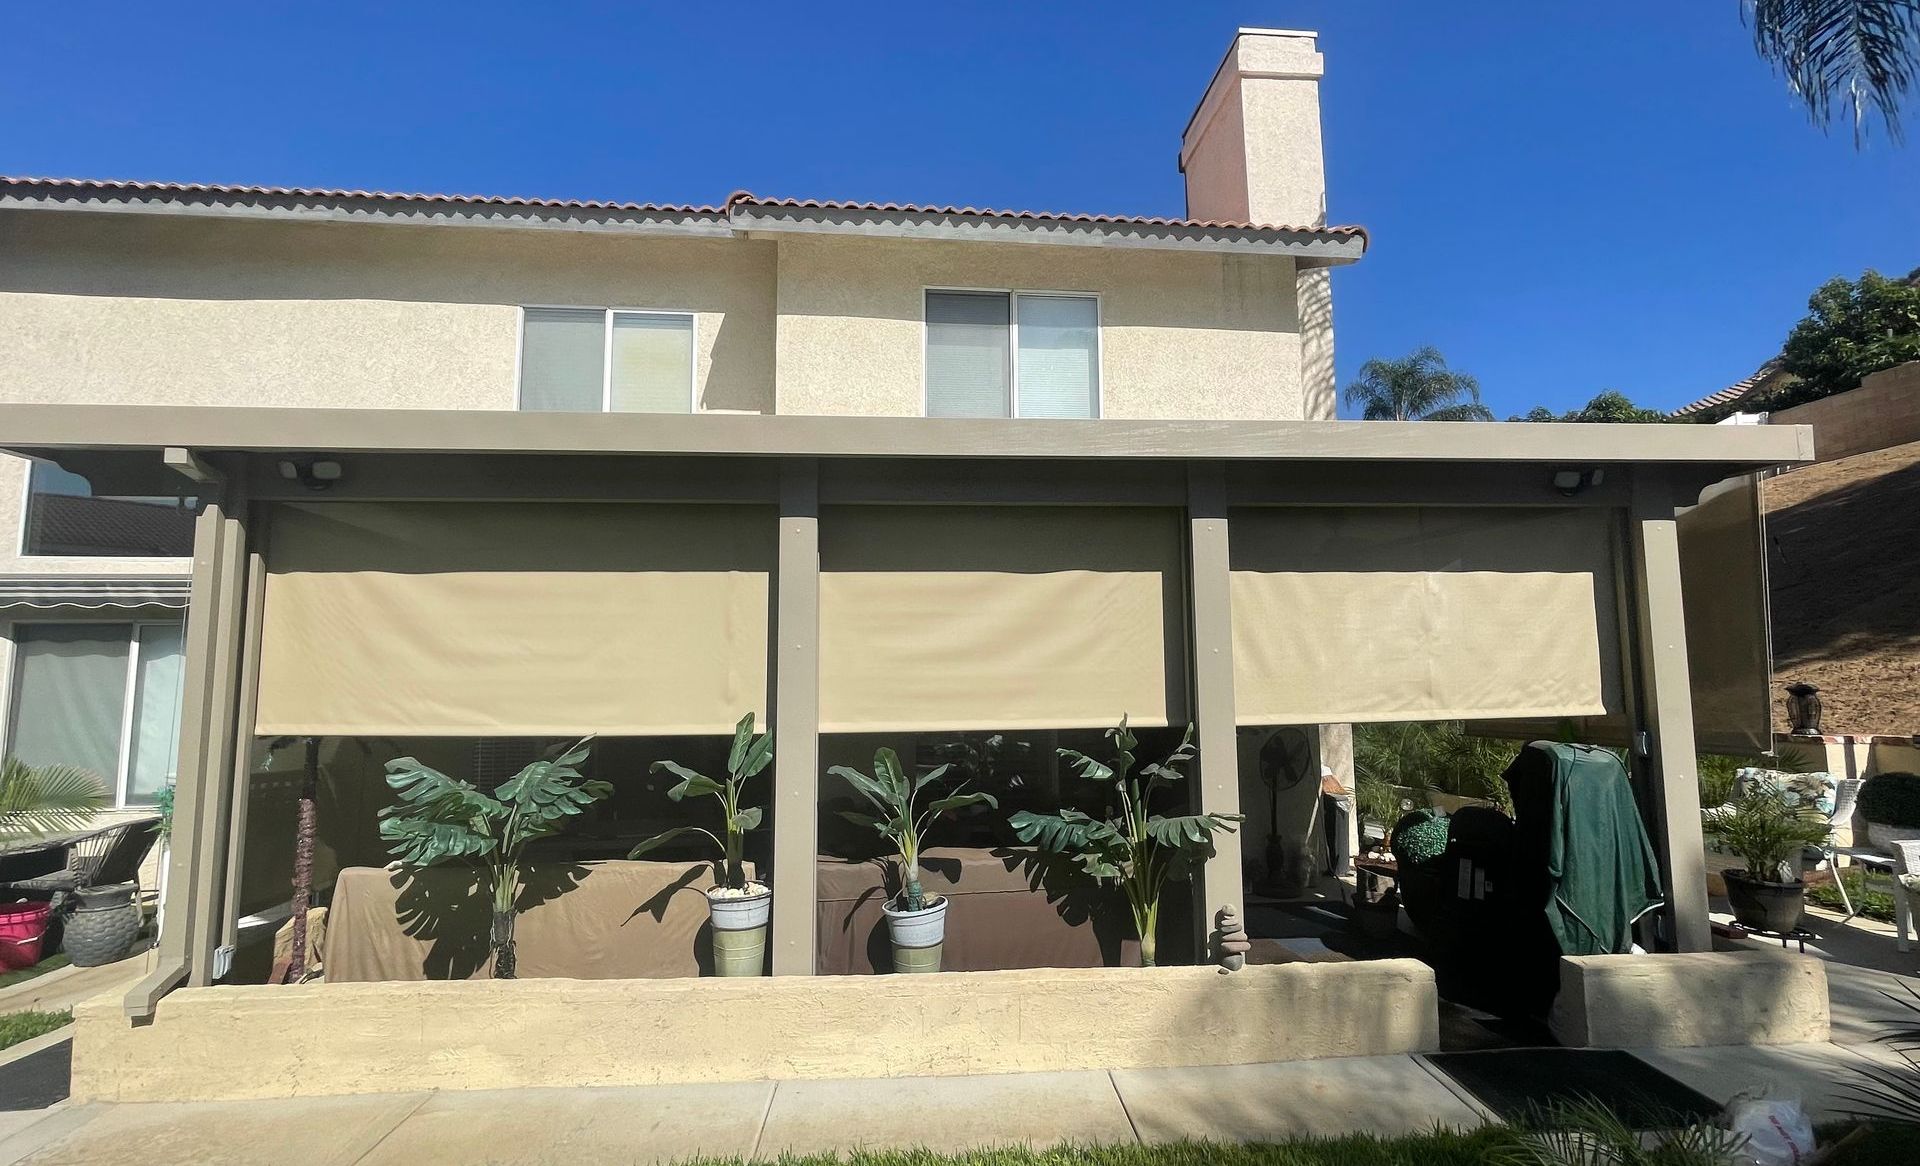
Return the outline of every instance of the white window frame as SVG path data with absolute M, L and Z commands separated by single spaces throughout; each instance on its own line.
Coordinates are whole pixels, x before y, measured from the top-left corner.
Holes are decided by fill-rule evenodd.
M 19 629 L 34 626 L 125 626 L 130 628 L 126 672 L 122 692 L 122 714 L 115 774 L 112 778 L 113 809 L 145 808 L 149 803 L 128 803 L 132 754 L 135 702 L 138 688 L 143 630 L 149 627 L 183 627 L 184 620 L 135 619 L 131 620 L 83 620 L 55 618 L 11 620 L 7 634 L 11 649 L 6 688 L 5 752 L 10 754 L 13 734 L 19 712 L 17 705 L 22 689 L 20 682 L 21 655 L 18 649 Z M 176 739 L 175 778 L 177 782 L 178 743 Z
M 616 316 L 649 316 L 688 321 L 692 349 L 687 390 L 687 413 L 698 412 L 699 351 L 699 314 L 690 310 L 650 309 L 569 304 L 521 304 L 514 361 L 515 411 L 524 411 L 522 363 L 523 359 L 526 313 L 531 310 L 602 312 L 603 316 L 602 389 L 600 413 L 611 413 L 611 357 L 614 320 Z
M 157 563 L 187 565 L 191 563 L 191 556 L 91 555 L 51 555 L 30 553 L 28 549 L 28 534 L 29 510 L 33 501 L 32 481 L 35 458 L 19 457 L 25 468 L 22 480 L 18 508 L 18 519 L 13 543 L 15 559 L 28 563 L 84 562 L 89 563 Z
M 929 329 L 926 310 L 926 295 L 942 293 L 969 293 L 1007 295 L 1009 306 L 1008 380 L 1011 418 L 1021 418 L 1018 370 L 1018 302 L 1021 296 L 1091 299 L 1095 307 L 1095 341 L 1094 364 L 1096 383 L 1094 387 L 1092 419 L 1103 417 L 1106 380 L 1104 364 L 1104 307 L 1102 293 L 1082 290 L 934 285 L 923 285 L 921 295 L 922 403 L 921 417 L 930 417 L 931 389 L 928 361 Z

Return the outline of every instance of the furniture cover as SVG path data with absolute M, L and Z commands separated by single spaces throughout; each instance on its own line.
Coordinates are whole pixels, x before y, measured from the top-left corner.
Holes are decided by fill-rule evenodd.
M 1138 965 L 1138 948 L 1125 898 L 1116 886 L 1101 886 L 1060 861 L 1047 862 L 1031 847 L 935 848 L 923 852 L 921 882 L 927 894 L 953 897 L 946 922 L 942 970 L 955 971 Z M 822 855 L 818 862 L 818 974 L 871 974 L 891 971 L 891 951 L 882 906 L 892 891 L 890 863 L 884 860 L 852 861 Z M 1159 956 L 1161 964 L 1190 962 L 1193 948 L 1189 883 L 1170 882 L 1162 899 Z
M 713 884 L 713 864 L 613 860 L 527 866 L 515 936 L 520 978 L 670 978 L 711 973 L 712 960 L 706 889 Z M 410 873 L 363 867 L 342 869 L 335 886 L 326 933 L 326 980 L 333 982 L 484 978 L 492 975 L 488 937 L 492 901 L 475 869 L 450 865 Z

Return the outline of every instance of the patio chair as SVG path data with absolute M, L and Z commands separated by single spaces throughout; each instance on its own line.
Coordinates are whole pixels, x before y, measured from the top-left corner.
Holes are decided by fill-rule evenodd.
M 18 892 L 48 894 L 70 893 L 88 887 L 133 883 L 138 886 L 140 868 L 157 838 L 160 820 L 157 816 L 130 820 L 89 833 L 74 840 L 68 852 L 66 868 L 47 875 L 8 883 L 9 888 Z
M 1835 805 L 1828 840 L 1820 849 L 1842 900 L 1846 919 L 1851 920 L 1859 913 L 1850 896 L 1837 859 L 1844 856 L 1860 869 L 1863 890 L 1872 889 L 1877 882 L 1885 887 L 1894 901 L 1896 929 L 1896 950 L 1903 953 L 1911 951 L 1911 906 L 1902 875 L 1920 874 L 1920 842 L 1901 843 L 1892 854 L 1869 845 L 1835 845 L 1833 833 L 1840 826 L 1851 822 L 1864 779 L 1842 779 L 1836 783 Z

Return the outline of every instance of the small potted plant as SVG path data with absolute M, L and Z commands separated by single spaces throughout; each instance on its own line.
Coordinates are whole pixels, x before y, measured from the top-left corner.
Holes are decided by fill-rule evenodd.
M 1191 724 L 1177 747 L 1163 762 L 1147 765 L 1134 774 L 1136 739 L 1123 716 L 1118 726 L 1105 734 L 1114 744 L 1113 760 L 1107 763 L 1071 749 L 1055 751 L 1087 780 L 1114 783 L 1118 811 L 1103 822 L 1070 807 L 1055 813 L 1018 812 L 1009 821 L 1019 838 L 1050 852 L 1073 858 L 1094 879 L 1119 881 L 1129 902 L 1144 967 L 1155 965 L 1158 916 L 1162 892 L 1171 875 L 1212 854 L 1215 832 L 1232 832 L 1243 816 L 1209 813 L 1168 817 L 1151 812 L 1150 804 L 1157 789 L 1186 777 L 1183 769 L 1196 755 Z
M 577 767 L 589 758 L 590 738 L 575 743 L 553 758 L 536 761 L 488 793 L 406 756 L 387 762 L 387 784 L 396 791 L 400 802 L 380 810 L 379 835 L 403 866 L 415 870 L 449 862 L 468 862 L 480 867 L 492 897 L 491 940 L 494 979 L 517 978 L 517 956 L 514 936 L 525 847 L 531 842 L 559 832 L 570 819 L 613 791 L 609 782 L 583 779 Z
M 743 855 L 745 835 L 763 824 L 763 808 L 741 806 L 741 796 L 745 781 L 765 770 L 772 759 L 772 733 L 754 734 L 755 717 L 751 711 L 739 720 L 729 752 L 725 781 L 716 780 L 671 761 L 655 761 L 650 770 L 670 773 L 681 779 L 667 793 L 677 803 L 692 795 L 713 796 L 721 805 L 723 838 L 704 828 L 690 825 L 667 830 L 641 842 L 628 855 L 635 859 L 684 834 L 703 834 L 721 850 L 724 865 L 719 883 L 707 891 L 712 929 L 715 975 L 725 977 L 757 977 L 763 973 L 772 891 L 766 883 L 746 879 Z
M 1857 814 L 1867 823 L 1867 840 L 1870 845 L 1891 853 L 1896 842 L 1920 839 L 1920 775 L 1906 772 L 1885 772 L 1867 779 L 1858 794 Z
M 1753 783 L 1726 806 L 1703 816 L 1703 831 L 1719 848 L 1741 860 L 1743 867 L 1722 872 L 1736 922 L 1750 929 L 1774 933 L 1789 933 L 1797 927 L 1803 914 L 1805 888 L 1794 861 L 1804 849 L 1824 841 L 1831 825 L 1810 806 L 1795 803 L 1781 790 L 1766 783 Z
M 829 772 L 845 779 L 879 811 L 878 815 L 842 810 L 842 816 L 854 824 L 873 828 L 893 846 L 901 888 L 898 895 L 883 905 L 893 949 L 894 970 L 899 974 L 940 971 L 948 899 L 944 897 L 926 898 L 920 880 L 919 862 L 927 829 L 936 818 L 962 808 L 983 804 L 997 809 L 997 799 L 984 792 L 965 792 L 963 788 L 920 806 L 919 795 L 943 778 L 951 766 L 943 764 L 917 777 L 908 777 L 894 749 L 883 747 L 876 752 L 871 776 L 845 766 L 830 767 Z

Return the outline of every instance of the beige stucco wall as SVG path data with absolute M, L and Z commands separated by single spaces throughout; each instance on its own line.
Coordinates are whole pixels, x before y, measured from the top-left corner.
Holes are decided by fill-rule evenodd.
M 1560 1042 L 1573 1047 L 1626 1048 L 1820 1043 L 1829 1039 L 1830 1015 L 1825 966 L 1815 957 L 1766 949 L 1740 952 L 1563 957 L 1560 962 L 1560 987 L 1549 1022 Z
M 349 407 L 515 408 L 519 306 L 536 304 L 688 311 L 696 315 L 698 400 L 703 410 L 770 412 L 773 380 L 773 246 L 749 240 L 617 237 L 560 231 L 504 231 L 473 228 L 254 222 L 27 210 L 0 215 L 0 401 L 231 404 Z
M 75 1102 L 271 1098 L 407 1089 L 477 1089 L 799 1079 L 870 1078 L 1246 1063 L 1437 1050 L 1438 1000 L 1431 969 L 1413 960 L 1254 966 L 1229 976 L 1212 967 L 1120 968 L 953 973 L 926 976 L 608 981 L 535 980 L 189 988 L 162 998 L 152 1025 L 131 1027 L 116 993 L 77 1007 L 71 1094 Z
M 916 416 L 924 413 L 924 293 L 929 286 L 1096 293 L 1101 299 L 1102 416 L 1114 418 L 1283 419 L 1301 417 L 1300 340 L 1294 301 L 1294 268 L 1291 260 L 1157 251 L 1088 249 L 1038 245 L 942 243 L 840 238 L 783 239 L 779 251 L 778 412 L 791 414 Z

